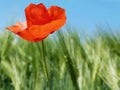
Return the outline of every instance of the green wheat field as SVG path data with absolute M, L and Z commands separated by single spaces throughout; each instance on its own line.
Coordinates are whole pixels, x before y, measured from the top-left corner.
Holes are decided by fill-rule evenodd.
M 0 56 L 1 54 L 0 61 L 0 90 L 120 90 L 120 33 L 106 32 L 103 31 L 95 33 L 94 37 L 85 36 L 81 38 L 81 34 L 79 34 L 73 30 L 66 29 L 64 30 L 60 30 L 54 33 L 54 35 L 47 37 L 44 41 L 36 43 L 29 42 L 22 39 L 18 37 L 14 34 L 8 31 L 2 32 L 0 32 Z

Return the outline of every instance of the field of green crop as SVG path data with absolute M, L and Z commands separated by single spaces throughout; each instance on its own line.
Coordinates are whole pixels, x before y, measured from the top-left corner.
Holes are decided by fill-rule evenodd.
M 1 54 L 0 61 L 0 90 L 120 90 L 120 34 L 118 33 L 103 33 L 105 32 L 97 33 L 96 37 L 91 37 L 85 36 L 81 39 L 80 35 L 72 31 L 68 32 L 70 30 L 64 30 L 67 32 L 65 32 L 61 30 L 54 33 L 54 36 L 50 36 L 45 39 L 44 41 L 36 43 L 29 42 L 19 38 L 9 32 L 8 31 L 0 33 L 0 56 Z

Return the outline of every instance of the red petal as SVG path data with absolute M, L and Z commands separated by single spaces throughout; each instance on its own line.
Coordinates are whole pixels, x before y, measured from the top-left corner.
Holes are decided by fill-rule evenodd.
M 61 8 L 56 6 L 53 6 L 48 9 L 50 15 L 52 19 L 52 21 L 46 24 L 42 25 L 34 25 L 30 27 L 32 28 L 29 28 L 29 30 L 34 36 L 38 37 L 43 38 L 47 37 L 50 33 L 52 33 L 60 28 L 64 25 L 66 21 L 65 10 Z
M 50 32 L 49 29 L 46 29 L 46 25 L 34 25 L 29 28 L 29 32 L 38 38 L 44 38 L 48 36 Z
M 37 5 L 33 4 L 30 4 L 25 10 L 26 16 L 28 27 L 30 27 L 32 25 L 40 25 L 45 24 L 49 22 L 50 22 L 51 18 L 50 20 L 49 14 L 45 6 L 41 3 Z
M 17 22 L 15 25 L 5 28 L 15 33 L 17 33 L 21 31 L 22 30 L 26 29 L 27 27 L 26 22 Z
M 31 4 L 25 8 L 25 11 L 27 24 L 28 27 L 32 25 L 32 23 L 29 18 L 30 14 L 31 14 L 30 11 L 31 9 L 36 7 L 36 5 L 35 4 Z
M 42 38 L 37 38 L 31 34 L 28 30 L 24 30 L 18 33 L 17 34 L 24 39 L 32 42 L 37 42 L 42 40 Z
M 33 35 L 26 29 L 25 30 L 25 26 L 26 28 L 25 23 L 17 22 L 16 25 L 15 25 L 5 28 L 13 32 L 18 35 L 22 38 L 29 41 L 34 42 L 36 42 L 42 40 L 42 38 L 37 38 Z M 23 31 L 23 29 L 24 29 L 24 30 Z
M 52 20 L 61 19 L 65 19 L 66 18 L 65 11 L 63 8 L 56 6 L 51 6 L 48 10 L 50 15 L 52 19 Z
M 51 33 L 57 30 L 63 26 L 65 24 L 66 20 L 67 19 L 57 19 L 59 20 L 55 20 L 47 24 L 43 25 L 34 25 L 29 28 L 30 33 L 39 38 L 45 38 L 46 37 Z
M 6 28 L 6 29 L 11 31 L 15 33 L 18 33 L 20 30 L 18 26 L 14 25 L 12 26 Z

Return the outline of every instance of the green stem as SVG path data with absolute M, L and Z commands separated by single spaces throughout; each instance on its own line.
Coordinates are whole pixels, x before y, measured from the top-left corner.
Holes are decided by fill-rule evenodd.
M 42 62 L 43 70 L 44 74 L 47 81 L 47 85 L 49 86 L 50 84 L 49 85 L 50 81 L 49 83 L 50 78 L 49 80 L 49 75 L 47 67 L 46 58 L 45 60 L 46 52 L 44 42 L 43 40 L 41 43 L 42 47 L 42 51 L 40 48 L 40 46 L 38 42 L 37 46 L 40 52 L 41 50 L 42 52 L 41 51 L 42 55 L 42 59 L 41 64 Z M 51 90 L 50 87 L 49 88 L 49 90 Z
M 47 81 L 49 81 L 49 78 L 47 66 L 45 57 L 45 53 L 46 55 L 45 50 L 44 41 L 42 41 L 42 49 L 43 61 L 43 67 L 44 73 L 46 77 Z

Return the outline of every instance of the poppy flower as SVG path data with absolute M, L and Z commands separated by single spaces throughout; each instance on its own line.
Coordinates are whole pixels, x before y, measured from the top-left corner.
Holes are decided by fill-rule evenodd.
M 7 29 L 13 32 L 22 38 L 29 41 L 33 42 L 37 42 L 42 40 L 48 36 L 50 34 L 56 31 L 64 25 L 66 21 L 66 17 L 65 10 L 63 8 L 56 6 L 52 6 L 49 8 L 47 8 L 43 5 L 45 4 L 39 3 L 41 4 L 31 4 L 25 8 L 25 12 L 26 20 L 25 22 L 17 22 L 16 24 L 6 28 Z

